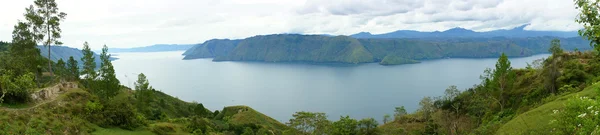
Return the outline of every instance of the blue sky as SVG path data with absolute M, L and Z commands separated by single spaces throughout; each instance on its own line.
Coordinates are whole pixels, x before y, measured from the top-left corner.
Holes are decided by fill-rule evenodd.
M 425 31 L 441 31 L 456 27 L 461 27 L 478 31 L 486 31 L 498 29 L 507 29 L 525 24 L 531 24 L 525 30 L 545 30 L 574 31 L 582 27 L 573 21 L 577 14 L 572 0 L 330 0 L 326 1 L 320 0 L 103 0 L 99 1 L 85 0 L 57 0 L 60 10 L 68 14 L 67 19 L 62 23 L 63 33 L 62 40 L 66 46 L 80 48 L 84 41 L 88 41 L 93 49 L 98 49 L 105 44 L 110 47 L 124 48 L 144 46 L 155 44 L 185 44 L 200 43 L 213 38 L 243 38 L 255 35 L 282 33 L 293 33 L 347 35 L 364 31 L 376 34 L 394 31 L 401 29 Z M 9 41 L 14 24 L 22 17 L 25 7 L 33 3 L 33 0 L 2 0 L 0 7 L 0 40 Z

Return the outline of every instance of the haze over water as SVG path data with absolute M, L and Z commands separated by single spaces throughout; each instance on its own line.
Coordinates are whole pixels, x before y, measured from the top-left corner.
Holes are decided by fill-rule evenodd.
M 353 65 L 322 65 L 279 63 L 242 62 L 213 62 L 209 59 L 183 60 L 182 51 L 174 52 L 130 53 L 118 53 L 115 57 L 120 58 L 113 62 L 117 76 L 121 83 L 132 88 L 138 74 L 143 73 L 147 76 L 152 86 L 156 89 L 186 101 L 196 101 L 202 104 L 210 110 L 221 110 L 224 106 L 239 105 L 247 105 L 282 122 L 286 122 L 291 118 L 293 113 L 299 111 L 324 112 L 333 120 L 337 120 L 340 115 L 349 115 L 354 118 L 361 118 L 372 117 L 380 121 L 385 114 L 393 114 L 394 107 L 405 106 L 408 112 L 414 112 L 418 107 L 418 103 L 424 96 L 440 96 L 448 86 L 454 85 L 463 90 L 481 82 L 479 78 L 485 68 L 493 68 L 497 58 L 479 59 L 445 59 L 425 61 L 418 64 L 391 66 L 383 66 L 376 63 Z M 510 58 L 513 68 L 523 68 L 534 60 L 548 57 L 547 53 L 523 58 Z

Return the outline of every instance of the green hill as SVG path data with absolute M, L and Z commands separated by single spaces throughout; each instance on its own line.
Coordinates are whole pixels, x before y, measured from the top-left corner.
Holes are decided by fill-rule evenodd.
M 226 55 L 237 46 L 240 40 L 231 40 L 225 39 L 221 40 L 216 39 L 212 40 L 209 40 L 202 44 L 193 46 L 193 47 L 185 51 L 183 55 L 185 55 L 184 59 L 188 59 L 207 58 L 213 58 L 217 56 L 219 56 Z
M 290 128 L 274 119 L 259 112 L 247 106 L 229 106 L 231 107 L 226 107 L 214 118 L 217 120 L 222 120 L 226 122 L 231 124 L 231 126 L 236 127 L 257 126 L 265 129 L 270 130 L 276 133 L 280 133 L 286 130 L 290 129 Z
M 345 36 L 330 37 L 311 35 L 268 35 L 266 36 L 256 36 L 242 40 L 233 50 L 226 55 L 217 55 L 214 60 L 217 61 L 254 61 L 277 62 L 305 62 L 328 63 L 360 63 L 373 62 L 372 55 L 361 45 L 359 41 L 353 38 Z
M 600 85 L 596 84 L 598 85 L 593 85 L 586 88 L 583 91 L 571 94 L 565 95 L 554 100 L 548 102 L 536 108 L 521 114 L 515 117 L 499 128 L 496 134 L 503 135 L 526 134 L 552 134 L 551 132 L 552 130 L 551 121 L 556 119 L 554 115 L 553 110 L 564 110 L 567 99 L 576 97 L 577 96 L 596 97 L 599 93 L 596 92 L 600 87 Z
M 211 58 L 215 61 L 251 61 L 274 62 L 298 62 L 321 63 L 351 63 L 349 64 L 378 62 L 384 65 L 392 65 L 414 63 L 420 60 L 425 60 L 447 58 L 488 58 L 497 57 L 504 53 L 510 57 L 523 57 L 547 52 L 550 41 L 556 37 L 505 38 L 501 37 L 495 38 L 433 38 L 411 39 L 357 39 L 345 36 L 335 36 L 337 37 L 314 35 L 282 34 L 272 35 L 257 36 L 239 40 L 210 40 L 202 44 L 197 45 L 186 51 L 184 59 Z M 559 38 L 564 49 L 569 50 L 579 49 L 584 50 L 590 50 L 589 42 L 579 37 L 572 38 Z M 383 60 L 388 57 L 386 61 Z

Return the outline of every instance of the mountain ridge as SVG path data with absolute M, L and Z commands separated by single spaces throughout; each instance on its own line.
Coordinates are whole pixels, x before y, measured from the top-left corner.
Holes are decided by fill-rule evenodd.
M 511 37 L 521 37 L 519 38 L 528 37 L 550 36 L 567 38 L 572 37 L 577 37 L 578 35 L 577 31 L 540 31 L 524 30 L 525 27 L 529 26 L 529 23 L 524 25 L 518 26 L 511 29 L 501 29 L 483 32 L 479 32 L 459 27 L 452 28 L 444 31 L 440 31 L 426 32 L 411 30 L 399 30 L 387 33 L 377 34 L 373 34 L 369 32 L 360 32 L 349 36 L 356 38 L 416 38 L 449 37 Z

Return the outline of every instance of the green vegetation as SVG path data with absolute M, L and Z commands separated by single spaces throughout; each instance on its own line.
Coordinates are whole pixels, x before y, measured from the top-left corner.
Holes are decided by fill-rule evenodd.
M 407 64 L 411 64 L 420 63 L 420 62 L 415 60 L 409 59 L 404 58 L 391 55 L 387 55 L 389 56 L 384 57 L 382 61 L 378 64 L 385 65 L 394 65 Z
M 35 0 L 33 5 L 26 9 L 25 17 L 26 19 L 26 23 L 32 30 L 29 35 L 34 39 L 28 41 L 34 41 L 34 43 L 42 43 L 46 47 L 48 47 L 48 58 L 51 58 L 51 45 L 61 45 L 62 43 L 57 39 L 61 38 L 61 33 L 60 22 L 64 20 L 67 14 L 59 11 L 57 3 L 53 0 Z M 48 60 L 48 70 L 51 77 L 53 73 L 52 68 L 52 63 Z
M 363 47 L 357 39 L 345 36 L 330 37 L 307 35 L 270 35 L 266 36 L 257 36 L 245 39 L 239 42 L 237 46 L 226 55 L 217 55 L 213 61 L 254 61 L 277 62 L 297 62 L 342 63 L 359 63 L 372 62 L 373 58 L 366 48 Z
M 586 48 L 578 46 L 581 42 L 570 39 L 558 40 L 547 37 L 520 39 L 492 38 L 480 39 L 432 39 L 428 41 L 412 39 L 356 39 L 344 36 L 333 37 L 294 35 L 280 35 L 258 36 L 242 40 L 213 40 L 185 53 L 192 58 L 215 57 L 215 60 L 243 60 L 277 62 L 291 62 L 295 61 L 310 62 L 361 63 L 380 61 L 384 64 L 410 63 L 415 60 L 451 57 L 487 57 L 500 56 L 494 69 L 486 69 L 481 77 L 481 83 L 463 91 L 458 90 L 455 85 L 448 87 L 442 97 L 425 97 L 419 102 L 420 108 L 409 114 L 403 106 L 395 108 L 393 121 L 390 115 L 385 115 L 383 126 L 372 118 L 357 120 L 347 116 L 340 116 L 338 121 L 329 121 L 325 113 L 313 112 L 296 112 L 287 124 L 283 124 L 247 106 L 230 106 L 214 112 L 207 109 L 200 103 L 183 101 L 153 88 L 145 74 L 139 74 L 134 90 L 121 85 L 117 79 L 105 44 L 98 63 L 88 43 L 84 43 L 81 60 L 82 66 L 80 71 L 76 58 L 60 59 L 55 62 L 41 56 L 35 44 L 43 39 L 47 46 L 60 43 L 55 39 L 60 38 L 58 23 L 64 17 L 64 13 L 58 13 L 53 0 L 35 0 L 35 6 L 26 9 L 27 22 L 18 22 L 13 33 L 12 43 L 0 42 L 0 106 L 0 134 L 168 134 L 269 135 L 290 134 L 331 135 L 464 134 L 599 134 L 600 88 L 600 63 L 598 30 L 599 18 L 597 8 L 598 1 L 576 0 L 576 4 L 582 12 L 577 21 L 584 24 L 581 35 L 592 41 L 593 51 L 566 51 L 561 48 Z M 539 53 L 541 49 L 553 53 L 549 58 L 535 61 L 525 69 L 513 69 L 507 57 L 528 55 Z M 42 26 L 53 28 L 44 40 Z M 45 11 L 52 11 L 52 15 L 38 16 Z M 46 62 L 50 63 L 48 68 L 43 68 Z M 539 45 L 540 41 L 550 45 Z M 41 94 L 49 96 L 45 97 L 35 96 Z M 52 67 L 57 72 L 53 76 Z
M 535 54 L 545 53 L 550 47 L 547 43 L 556 38 L 550 37 L 520 38 L 446 38 L 420 39 L 355 39 L 350 37 L 342 36 L 333 37 L 312 35 L 281 34 L 279 35 L 271 35 L 250 37 L 242 40 L 210 40 L 191 48 L 184 53 L 186 59 L 211 58 L 215 61 L 252 61 L 275 62 L 298 62 L 321 63 L 361 63 L 378 62 L 383 65 L 391 65 L 416 63 L 420 60 L 447 58 L 483 58 L 498 57 L 503 53 L 509 57 L 516 57 L 529 56 Z M 588 42 L 580 38 L 561 38 L 564 49 L 573 50 L 577 48 L 585 50 L 589 50 Z

